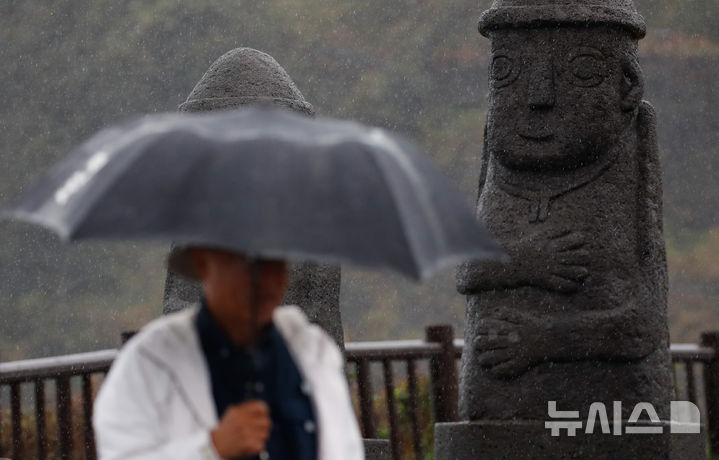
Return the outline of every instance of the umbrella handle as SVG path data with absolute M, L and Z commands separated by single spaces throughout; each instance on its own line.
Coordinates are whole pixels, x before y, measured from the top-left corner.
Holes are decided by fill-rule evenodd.
M 251 280 L 250 285 L 250 334 L 250 348 L 251 364 L 252 368 L 251 373 L 251 379 L 253 391 L 252 397 L 254 394 L 254 386 L 258 381 L 260 369 L 260 361 L 259 354 L 256 347 L 259 333 L 259 323 L 257 303 L 259 294 L 258 292 L 259 288 L 260 267 L 258 261 L 253 258 L 247 258 L 247 263 L 249 264 Z
M 251 282 L 250 287 L 250 310 L 251 332 L 250 351 L 252 371 L 251 382 L 248 399 L 254 398 L 256 391 L 256 385 L 259 381 L 260 361 L 259 354 L 256 348 L 256 344 L 259 333 L 258 316 L 257 306 L 260 271 L 260 267 L 258 261 L 252 258 L 247 258 L 250 265 Z M 259 454 L 259 460 L 269 460 L 270 456 L 265 448 Z

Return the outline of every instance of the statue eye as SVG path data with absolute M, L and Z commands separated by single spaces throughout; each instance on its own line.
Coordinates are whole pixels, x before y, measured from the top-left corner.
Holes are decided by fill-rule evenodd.
M 509 85 L 516 79 L 519 74 L 519 66 L 509 57 L 503 54 L 495 54 L 495 55 L 492 61 L 490 75 L 491 83 L 496 87 L 501 87 Z
M 603 55 L 597 50 L 593 48 L 580 48 L 569 57 L 569 70 L 571 74 L 570 78 L 573 85 L 581 87 L 591 87 L 599 85 L 607 76 L 606 64 Z

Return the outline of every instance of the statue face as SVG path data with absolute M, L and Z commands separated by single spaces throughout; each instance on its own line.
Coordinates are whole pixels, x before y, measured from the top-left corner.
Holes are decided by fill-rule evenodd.
M 500 162 L 509 168 L 521 170 L 566 170 L 578 168 L 591 163 L 607 152 L 631 122 L 635 106 L 626 103 L 629 96 L 638 103 L 641 97 L 641 88 L 637 97 L 636 85 L 640 85 L 639 69 L 628 64 L 633 59 L 628 50 L 629 38 L 608 27 L 567 27 L 496 31 L 492 36 L 492 52 L 490 72 L 490 103 L 487 131 L 487 147 Z

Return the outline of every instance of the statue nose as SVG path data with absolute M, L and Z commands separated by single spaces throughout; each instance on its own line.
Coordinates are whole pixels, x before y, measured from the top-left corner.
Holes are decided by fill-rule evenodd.
M 529 79 L 528 86 L 528 104 L 531 109 L 552 108 L 555 102 L 553 67 L 551 61 L 547 59 L 540 62 L 532 69 Z

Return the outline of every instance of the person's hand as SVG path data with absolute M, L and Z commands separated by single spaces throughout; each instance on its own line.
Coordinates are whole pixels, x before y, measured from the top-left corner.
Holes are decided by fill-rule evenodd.
M 268 406 L 263 401 L 251 400 L 238 405 L 228 407 L 218 425 L 211 433 L 212 441 L 219 456 L 226 459 L 256 455 L 263 451 L 270 434 L 271 422 Z

